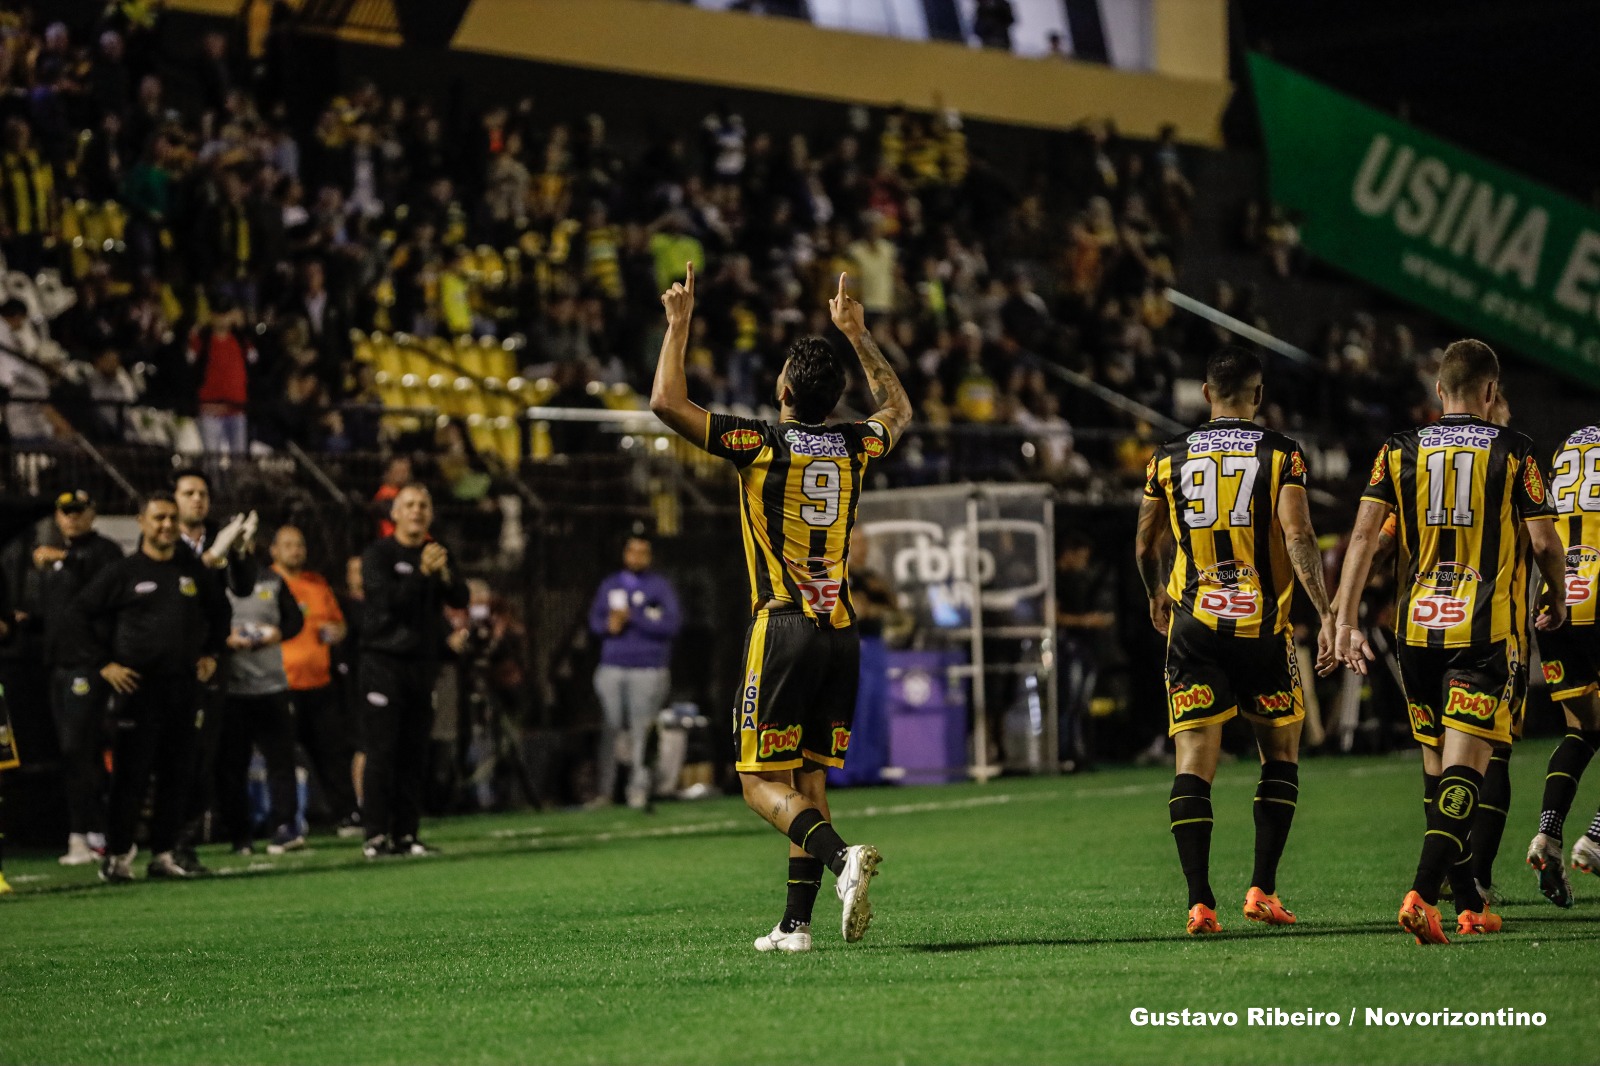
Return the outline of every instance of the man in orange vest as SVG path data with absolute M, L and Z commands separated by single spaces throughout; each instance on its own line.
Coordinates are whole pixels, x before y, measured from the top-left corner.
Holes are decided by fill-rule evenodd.
M 336 596 L 325 576 L 306 569 L 307 547 L 302 531 L 291 525 L 280 526 L 269 548 L 275 571 L 282 577 L 306 620 L 300 634 L 282 644 L 283 659 L 294 707 L 298 737 L 308 755 L 330 812 L 337 821 L 337 832 L 340 837 L 361 836 L 361 822 L 351 774 L 354 747 L 347 713 L 332 684 L 331 647 L 346 639 L 347 627 Z

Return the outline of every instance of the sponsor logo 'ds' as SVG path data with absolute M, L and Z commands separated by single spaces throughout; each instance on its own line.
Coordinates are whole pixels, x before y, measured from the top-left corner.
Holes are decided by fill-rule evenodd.
M 762 446 L 762 436 L 759 431 L 749 428 L 736 428 L 723 433 L 720 438 L 722 445 L 732 451 L 745 451 L 756 450 Z

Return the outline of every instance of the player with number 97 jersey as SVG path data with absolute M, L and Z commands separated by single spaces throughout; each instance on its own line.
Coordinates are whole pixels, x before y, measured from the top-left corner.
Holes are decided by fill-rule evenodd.
M 1177 550 L 1167 588 L 1176 609 L 1222 635 L 1249 638 L 1268 636 L 1288 629 L 1295 577 L 1285 545 L 1277 503 L 1282 487 L 1306 485 L 1307 471 L 1301 448 L 1293 439 L 1244 419 L 1216 418 L 1160 446 L 1147 468 L 1145 499 L 1166 502 Z

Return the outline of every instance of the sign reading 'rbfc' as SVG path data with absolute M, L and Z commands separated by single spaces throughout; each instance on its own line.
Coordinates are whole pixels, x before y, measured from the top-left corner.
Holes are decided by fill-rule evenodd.
M 1600 385 L 1600 213 L 1348 98 L 1257 54 L 1249 59 L 1267 148 L 1273 199 L 1303 217 L 1302 241 L 1312 254 L 1487 337 L 1545 361 L 1579 379 Z

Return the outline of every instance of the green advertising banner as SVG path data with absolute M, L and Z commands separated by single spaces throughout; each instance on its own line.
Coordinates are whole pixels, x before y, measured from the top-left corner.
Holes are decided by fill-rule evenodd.
M 1590 384 L 1600 385 L 1600 213 L 1353 100 L 1261 56 L 1251 54 L 1250 67 L 1260 111 L 1274 201 L 1301 214 L 1303 246 L 1318 258 L 1455 322 L 1467 330 L 1541 360 Z

